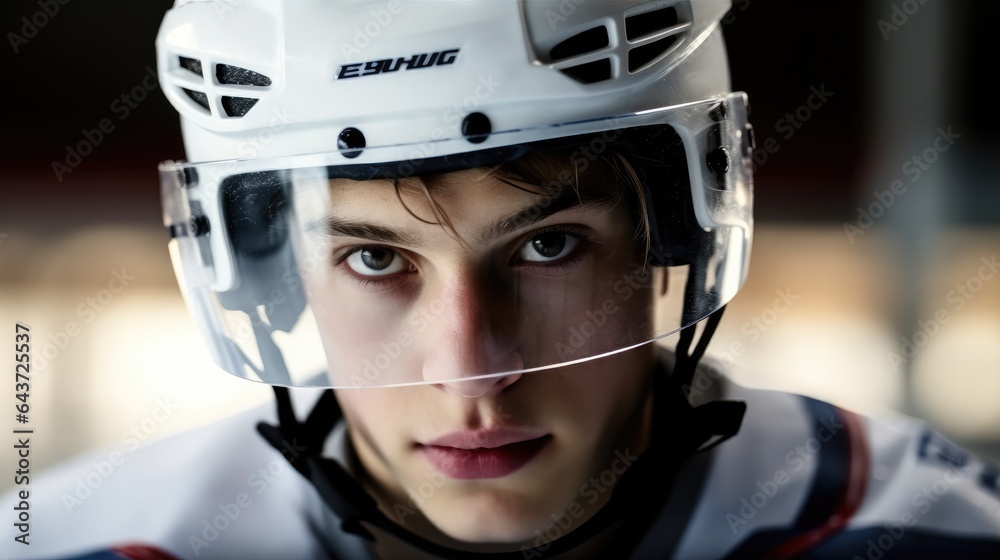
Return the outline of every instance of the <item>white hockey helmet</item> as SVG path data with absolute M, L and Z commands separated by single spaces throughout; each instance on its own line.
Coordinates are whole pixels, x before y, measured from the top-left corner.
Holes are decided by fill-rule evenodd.
M 626 350 L 678 331 L 723 307 L 741 287 L 747 272 L 752 232 L 751 132 L 745 95 L 731 92 L 719 22 L 730 6 L 729 0 L 240 0 L 179 0 L 166 15 L 157 38 L 159 78 L 165 95 L 179 112 L 188 162 L 160 164 L 165 223 L 180 287 L 220 366 L 235 375 L 277 385 L 330 387 L 395 386 L 542 370 Z M 394 225 L 400 216 L 384 204 L 387 191 L 405 208 L 406 191 L 427 177 L 473 168 L 532 194 L 531 204 L 517 215 L 534 215 L 500 245 L 477 246 L 481 264 L 531 245 L 557 260 L 576 244 L 572 233 L 549 235 L 531 228 L 572 194 L 581 206 L 601 196 L 579 182 L 628 176 L 637 182 L 626 205 L 641 236 L 642 259 L 618 271 L 581 270 L 549 279 L 545 287 L 527 286 L 503 259 L 485 274 L 501 287 L 474 303 L 487 356 L 468 371 L 428 371 L 427 353 L 454 343 L 434 321 L 450 312 L 434 289 L 410 290 L 405 296 L 346 283 L 337 268 L 364 266 L 373 277 L 407 268 L 407 284 L 420 283 L 422 251 L 384 233 L 369 237 L 373 224 Z M 622 332 L 600 331 L 609 309 L 627 309 L 634 317 Z M 541 158 L 561 171 L 541 178 L 517 170 L 524 158 Z M 440 238 L 469 248 L 468 241 L 448 234 Z M 392 305 L 364 306 L 380 297 Z M 628 307 L 622 302 L 643 291 Z

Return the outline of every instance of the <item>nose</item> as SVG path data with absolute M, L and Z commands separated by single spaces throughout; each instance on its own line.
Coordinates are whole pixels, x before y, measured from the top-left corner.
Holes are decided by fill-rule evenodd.
M 489 294 L 489 288 L 478 283 L 469 273 L 447 282 L 438 293 L 443 311 L 433 324 L 433 336 L 423 364 L 423 376 L 425 381 L 433 382 L 447 392 L 469 398 L 475 398 L 498 393 L 518 380 L 522 374 L 494 375 L 501 372 L 521 370 L 524 364 L 515 341 L 506 331 L 516 328 L 516 306 L 498 304 L 496 294 Z

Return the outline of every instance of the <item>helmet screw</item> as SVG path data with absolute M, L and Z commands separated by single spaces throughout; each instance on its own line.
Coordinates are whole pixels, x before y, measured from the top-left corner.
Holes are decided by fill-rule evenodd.
M 488 137 L 492 130 L 492 126 L 488 117 L 484 113 L 476 112 L 466 116 L 462 123 L 462 133 L 470 143 L 478 144 L 484 142 Z
M 184 167 L 182 173 L 183 177 L 182 177 L 184 186 L 187 188 L 192 188 L 198 185 L 198 176 L 197 169 L 192 167 Z
M 364 136 L 360 130 L 356 128 L 350 127 L 345 129 L 339 134 L 337 142 L 338 148 L 344 157 L 351 158 L 356 158 L 362 153 L 363 149 L 366 145 L 366 141 Z
M 729 169 L 730 164 L 728 152 L 725 147 L 721 146 L 711 152 L 706 157 L 706 163 L 710 170 L 718 174 L 726 173 Z
M 208 219 L 204 216 L 194 216 L 190 219 L 189 226 L 189 231 L 191 236 L 195 237 L 207 235 L 210 230 Z

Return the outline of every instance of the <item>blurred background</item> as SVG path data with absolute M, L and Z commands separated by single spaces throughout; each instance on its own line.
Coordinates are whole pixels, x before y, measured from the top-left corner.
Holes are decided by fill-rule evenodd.
M 897 411 L 928 419 L 946 435 L 978 453 L 1000 461 L 1000 269 L 1000 188 L 993 156 L 1000 152 L 997 111 L 984 101 L 996 59 L 991 33 L 1000 15 L 1000 3 L 983 0 L 844 0 L 837 3 L 737 0 L 724 26 L 730 50 L 734 88 L 750 93 L 756 134 L 756 235 L 750 277 L 729 310 L 708 352 L 736 364 L 734 375 L 743 383 L 802 392 L 869 414 Z M 271 398 L 270 388 L 230 377 L 213 366 L 181 299 L 170 266 L 160 212 L 157 162 L 184 158 L 177 117 L 156 87 L 153 39 L 169 0 L 58 3 L 58 14 L 42 18 L 38 1 L 10 0 L 4 3 L 3 67 L 10 82 L 3 106 L 4 142 L 0 198 L 0 328 L 12 339 L 16 322 L 31 326 L 33 344 L 30 425 L 34 430 L 31 469 L 42 468 L 90 448 L 118 449 L 183 431 Z M 12 374 L 3 385 L 3 425 L 16 429 Z M 14 454 L 0 454 L 4 472 L 13 471 Z

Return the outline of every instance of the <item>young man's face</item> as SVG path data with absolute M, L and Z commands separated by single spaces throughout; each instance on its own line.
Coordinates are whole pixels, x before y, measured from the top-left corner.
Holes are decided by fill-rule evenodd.
M 637 248 L 634 222 L 620 191 L 586 185 L 546 190 L 516 181 L 514 186 L 481 168 L 424 178 L 425 191 L 410 179 L 396 187 L 389 181 L 331 181 L 321 243 L 330 262 L 305 278 L 333 374 L 359 388 L 336 390 L 366 479 L 389 517 L 411 528 L 433 532 L 427 521 L 450 538 L 476 542 L 532 542 L 547 532 L 546 541 L 586 520 L 609 496 L 610 487 L 642 449 L 653 360 L 653 345 L 555 369 L 488 376 L 555 364 L 620 348 L 625 340 L 644 340 L 651 328 L 652 279 Z M 405 383 L 421 384 L 392 387 L 366 387 Z

